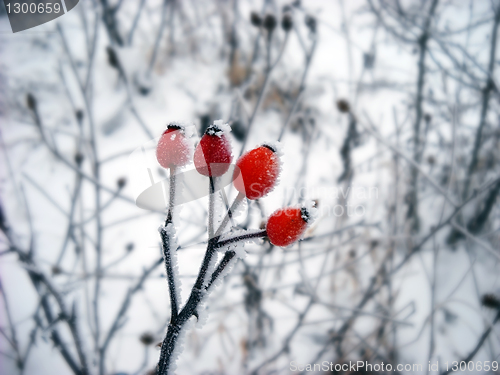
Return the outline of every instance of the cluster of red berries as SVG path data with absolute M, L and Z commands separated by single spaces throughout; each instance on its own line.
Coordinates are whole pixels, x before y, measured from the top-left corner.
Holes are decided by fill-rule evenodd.
M 276 185 L 281 167 L 277 148 L 272 145 L 264 144 L 245 153 L 237 161 L 233 175 L 234 187 L 249 200 L 254 200 L 266 196 Z M 200 174 L 210 177 L 220 177 L 227 172 L 233 159 L 231 145 L 227 135 L 230 130 L 229 126 L 224 124 L 220 121 L 215 121 L 206 131 L 194 151 L 194 165 Z M 271 243 L 277 246 L 287 246 L 297 241 L 303 235 L 311 218 L 310 209 L 289 207 L 275 211 L 269 218 L 266 227 L 267 235 Z M 158 161 L 162 167 L 167 168 L 183 167 L 191 161 L 192 149 L 184 127 L 176 123 L 172 123 L 167 126 L 158 143 L 156 154 Z

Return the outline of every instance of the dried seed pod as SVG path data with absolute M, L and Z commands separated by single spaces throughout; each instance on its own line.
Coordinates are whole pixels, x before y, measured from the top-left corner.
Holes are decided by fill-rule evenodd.
M 251 12 L 250 19 L 252 25 L 256 27 L 260 27 L 262 24 L 262 20 L 261 16 L 257 13 L 255 12 Z
M 285 32 L 289 32 L 292 28 L 293 26 L 293 22 L 292 15 L 289 13 L 285 13 L 282 18 L 281 25 L 283 29 Z
M 34 96 L 30 93 L 29 92 L 26 96 L 26 101 L 27 107 L 31 110 L 35 110 L 37 106 L 37 102 Z
M 118 189 L 122 189 L 126 184 L 127 183 L 127 179 L 124 177 L 120 177 L 119 179 L 118 177 L 116 184 L 117 182 L 117 185 Z
M 81 166 L 82 162 L 83 162 L 84 158 L 83 154 L 82 154 L 79 152 L 77 152 L 74 156 L 74 160 L 77 166 Z
M 153 334 L 149 332 L 146 332 L 142 334 L 139 339 L 140 341 L 143 345 L 150 345 L 154 343 L 155 339 L 154 335 Z
M 496 296 L 493 294 L 486 294 L 482 296 L 481 301 L 482 305 L 489 308 L 496 309 L 500 309 L 500 299 Z
M 108 63 L 113 67 L 117 69 L 119 69 L 119 61 L 115 51 L 111 46 L 108 46 L 106 49 L 108 59 Z
M 276 28 L 277 22 L 276 18 L 275 16 L 271 14 L 267 14 L 264 19 L 263 22 L 263 26 L 270 34 Z
M 317 23 L 316 18 L 313 17 L 309 15 L 307 15 L 305 19 L 305 23 L 311 33 L 316 33 L 317 27 Z
M 346 113 L 350 112 L 350 106 L 349 102 L 345 99 L 340 99 L 336 102 L 338 110 L 342 113 Z
M 79 109 L 75 111 L 75 115 L 77 120 L 80 125 L 83 120 L 84 116 L 84 114 L 83 110 Z

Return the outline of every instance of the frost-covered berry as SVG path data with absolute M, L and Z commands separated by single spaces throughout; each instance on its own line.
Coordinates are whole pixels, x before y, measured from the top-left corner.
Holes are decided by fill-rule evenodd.
M 232 160 L 232 152 L 230 142 L 227 136 L 231 129 L 229 125 L 225 124 L 220 120 L 218 120 L 206 130 L 195 150 L 194 157 L 194 163 L 197 170 L 200 174 L 207 176 L 216 177 L 221 176 L 226 173 Z
M 156 156 L 159 163 L 163 168 L 177 167 L 181 167 L 189 163 L 191 159 L 192 149 L 190 141 L 187 138 L 185 134 L 185 130 L 183 126 L 176 123 L 170 123 L 162 135 L 158 143 L 156 151 Z
M 245 195 L 248 199 L 253 200 L 263 197 L 269 193 L 275 187 L 280 171 L 280 161 L 276 147 L 277 146 L 263 145 L 247 152 L 239 158 L 236 164 L 237 167 L 234 173 L 234 185 L 237 190 Z
M 310 209 L 304 207 L 300 208 L 294 207 L 288 207 L 290 208 L 279 209 L 272 214 L 269 218 L 266 225 L 267 236 L 272 244 L 276 246 L 285 247 L 299 240 L 305 231 L 313 215 Z

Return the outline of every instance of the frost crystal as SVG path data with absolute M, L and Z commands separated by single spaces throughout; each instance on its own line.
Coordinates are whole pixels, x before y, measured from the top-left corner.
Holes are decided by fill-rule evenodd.
M 232 218 L 234 219 L 236 218 L 248 209 L 248 201 L 245 199 L 244 199 L 238 203 L 231 213 L 232 214 Z
M 278 141 L 274 142 L 267 142 L 261 145 L 268 148 L 275 152 L 277 156 L 281 159 L 284 155 L 284 149 L 282 144 Z
M 235 242 L 220 248 L 219 251 L 225 252 L 230 250 L 235 251 L 237 257 L 243 259 L 247 256 L 243 246 L 247 243 L 254 243 L 260 240 L 259 238 L 250 238 L 241 241 Z M 240 236 L 245 235 L 261 232 L 261 230 L 255 229 L 246 230 L 240 229 L 242 230 L 233 230 L 221 235 L 220 241 L 228 240 L 229 239 Z
M 175 222 L 179 217 L 184 207 L 182 199 L 185 194 L 186 187 L 185 180 L 185 175 L 182 173 L 177 173 L 175 176 L 175 185 L 174 206 L 172 212 L 173 222 Z M 167 202 L 169 200 L 164 200 Z M 167 193 L 170 194 L 170 191 Z
M 195 126 L 186 122 L 178 121 L 171 121 L 167 126 L 165 130 L 172 129 L 180 130 L 182 134 L 184 134 L 186 138 L 191 138 L 195 133 Z
M 165 168 L 170 168 L 172 165 L 178 167 L 183 167 L 191 161 L 194 148 L 194 140 L 192 136 L 194 133 L 194 126 L 185 124 L 178 122 L 170 122 L 167 126 L 162 136 L 159 138 L 156 151 L 156 157 L 160 165 Z
M 283 166 L 284 148 L 281 142 L 277 141 L 273 142 L 269 142 L 262 144 L 262 146 L 271 149 L 274 153 L 278 159 L 278 162 L 279 168 L 277 176 L 278 176 L 272 189 L 267 192 L 268 193 L 269 193 L 274 190 L 275 187 L 279 185 L 281 176 L 283 171 Z
M 307 223 L 309 226 L 316 219 L 318 215 L 318 211 L 316 207 L 316 205 L 314 201 L 307 201 L 305 202 L 304 202 L 301 210 L 302 212 L 302 217 Z
M 231 129 L 229 125 L 222 120 L 215 120 L 213 124 L 206 130 L 206 134 L 214 136 L 214 135 L 220 137 L 223 135 L 228 135 L 231 131 Z
M 225 216 L 226 212 L 226 207 L 222 199 L 222 195 L 220 191 L 216 190 L 213 197 L 214 201 L 214 210 L 213 215 L 214 233 L 218 230 L 222 221 Z
M 215 253 L 210 260 L 207 269 L 203 283 L 203 290 L 206 288 L 213 272 L 214 272 L 216 263 L 217 263 L 217 253 Z
M 191 329 L 194 323 L 190 320 L 184 324 L 179 333 L 175 347 L 171 355 L 170 365 L 168 369 L 168 374 L 173 374 L 177 367 L 176 363 L 178 358 L 182 352 L 184 348 L 185 340 L 187 331 Z
M 206 298 L 199 303 L 199 304 L 197 308 L 198 319 L 195 326 L 196 328 L 200 329 L 205 325 L 208 320 L 209 314 L 208 315 L 208 310 L 206 302 Z
M 215 280 L 214 281 L 211 286 L 208 290 L 207 292 L 209 293 L 216 288 L 221 285 L 222 282 L 226 275 L 230 273 L 234 266 L 237 262 L 239 258 L 240 257 L 234 256 L 228 263 L 224 269 L 219 275 L 219 277 Z

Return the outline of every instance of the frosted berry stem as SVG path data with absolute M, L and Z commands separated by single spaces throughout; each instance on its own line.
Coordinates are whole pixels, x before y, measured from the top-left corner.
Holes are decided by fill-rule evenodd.
M 266 230 L 262 230 L 262 231 L 245 234 L 231 238 L 220 241 L 218 241 L 215 245 L 215 249 L 220 248 L 226 246 L 230 244 L 235 243 L 246 240 L 260 238 L 267 236 L 267 232 Z
M 165 226 L 160 229 L 160 234 L 162 241 L 162 247 L 169 289 L 171 308 L 171 321 L 175 320 L 178 314 L 179 301 L 177 299 L 177 293 L 173 268 L 173 264 L 171 242 L 173 234 L 173 214 L 175 198 L 176 180 L 175 176 L 176 168 L 172 165 L 170 168 L 170 178 L 169 185 L 170 183 L 169 203 L 166 221 L 165 222 Z
M 165 228 L 169 224 L 173 222 L 173 213 L 175 200 L 176 180 L 176 167 L 172 165 L 170 168 L 169 192 L 169 202 L 166 221 L 165 224 Z
M 209 238 L 215 237 L 214 236 L 214 202 L 215 186 L 216 182 L 215 177 L 211 176 L 209 176 L 209 203 L 208 224 L 208 228 Z
M 266 230 L 263 231 L 242 235 L 218 242 L 218 237 L 209 239 L 206 252 L 198 275 L 188 300 L 185 305 L 175 318 L 171 320 L 165 337 L 162 344 L 160 358 L 156 371 L 157 375 L 167 375 L 170 367 L 175 359 L 173 354 L 180 334 L 182 329 L 191 316 L 197 316 L 197 308 L 210 287 L 217 278 L 221 275 L 232 259 L 237 254 L 233 251 L 227 251 L 225 255 L 211 276 L 209 282 L 205 284 L 212 259 L 219 247 L 233 243 L 254 238 L 260 238 L 266 236 Z
M 205 288 L 208 290 L 222 273 L 236 255 L 236 251 L 230 250 L 225 253 L 223 259 L 219 263 L 212 275 L 210 280 Z M 229 244 L 235 243 L 249 239 L 260 238 L 267 236 L 267 232 L 264 230 L 259 232 L 251 233 L 235 237 L 222 241 L 216 243 L 215 247 L 219 248 Z
M 232 217 L 232 215 L 245 196 L 244 194 L 240 192 L 237 196 L 228 210 L 216 233 L 215 232 L 215 237 L 217 237 L 221 235 L 227 225 L 229 221 Z
M 160 230 L 160 234 L 162 241 L 162 247 L 164 260 L 167 276 L 171 306 L 171 322 L 177 318 L 178 312 L 178 308 L 179 304 L 177 300 L 177 294 L 172 264 L 173 263 L 171 251 L 171 234 L 169 230 L 174 224 L 169 223 L 167 227 L 162 227 Z

